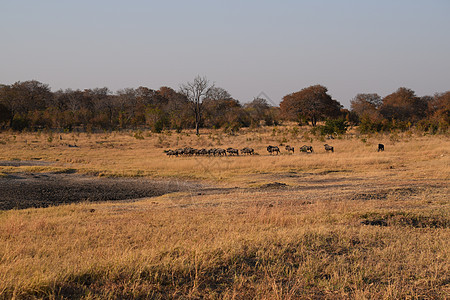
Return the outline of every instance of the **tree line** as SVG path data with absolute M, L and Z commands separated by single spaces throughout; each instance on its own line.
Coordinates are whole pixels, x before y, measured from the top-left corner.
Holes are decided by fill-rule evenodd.
M 221 128 L 232 133 L 243 127 L 255 127 L 263 125 L 278 125 L 285 121 L 296 121 L 299 125 L 307 124 L 334 132 L 345 130 L 350 125 L 359 125 L 361 132 L 388 131 L 394 129 L 407 129 L 413 126 L 434 132 L 447 131 L 450 123 L 450 92 L 438 93 L 433 96 L 417 97 L 413 91 L 403 87 L 383 98 L 376 94 L 358 94 L 351 101 L 351 109 L 347 110 L 336 100 L 330 96 L 326 87 L 319 85 L 307 87 L 283 97 L 279 107 L 271 105 L 265 98 L 255 98 L 251 102 L 242 104 L 224 89 L 211 84 L 206 77 L 197 76 L 193 81 L 181 85 L 178 91 L 168 87 L 161 87 L 157 91 L 147 87 L 127 88 L 114 93 L 106 87 L 81 90 L 66 89 L 52 92 L 49 85 L 35 80 L 19 82 L 9 85 L 0 85 L 0 130 L 27 130 L 56 129 L 70 131 L 75 129 L 88 131 L 148 128 L 155 132 L 170 129 L 180 130 L 195 128 L 198 134 L 201 128 Z M 325 125 L 318 126 L 318 122 L 325 122 Z

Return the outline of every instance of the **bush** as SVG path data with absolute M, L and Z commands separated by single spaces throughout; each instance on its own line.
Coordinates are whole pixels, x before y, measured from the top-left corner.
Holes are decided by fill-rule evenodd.
M 391 129 L 391 123 L 387 120 L 379 120 L 373 121 L 368 118 L 364 118 L 360 121 L 359 130 L 360 134 L 376 133 L 374 132 L 390 131 Z
M 30 121 L 29 123 L 29 119 L 20 117 L 14 117 L 14 118 L 11 125 L 12 129 L 16 131 L 21 131 L 29 127 Z
M 157 133 L 161 133 L 164 127 L 164 123 L 163 120 L 157 120 L 157 121 L 153 123 L 151 127 L 152 131 L 153 132 Z
M 346 133 L 347 129 L 349 126 L 348 122 L 344 119 L 330 119 L 325 122 L 325 125 L 318 126 L 321 135 L 343 134 Z
M 416 128 L 420 131 L 425 132 L 431 134 L 445 133 L 448 132 L 449 127 L 448 123 L 442 120 L 426 119 L 425 119 L 418 122 Z
M 140 130 L 139 130 L 135 132 L 134 137 L 137 139 L 143 140 L 144 139 L 143 132 Z

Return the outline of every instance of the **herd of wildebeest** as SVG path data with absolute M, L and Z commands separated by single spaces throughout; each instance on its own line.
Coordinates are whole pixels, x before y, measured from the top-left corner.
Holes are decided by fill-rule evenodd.
M 229 156 L 250 155 L 258 155 L 253 148 L 247 147 L 242 148 L 241 150 L 230 147 L 226 149 L 220 148 L 201 149 L 197 149 L 190 147 L 186 147 L 173 150 L 165 150 L 166 155 L 171 156 Z M 272 155 L 276 154 L 277 155 L 281 153 L 279 146 L 273 146 L 269 145 L 267 148 L 268 153 Z M 307 153 L 313 153 L 314 151 L 312 146 L 308 145 L 304 145 L 299 148 L 300 152 Z M 289 153 L 295 153 L 295 148 L 289 145 L 285 145 L 285 150 Z M 324 143 L 325 152 L 330 152 L 328 151 L 334 152 L 334 147 Z M 384 151 L 384 144 L 378 144 L 378 151 Z

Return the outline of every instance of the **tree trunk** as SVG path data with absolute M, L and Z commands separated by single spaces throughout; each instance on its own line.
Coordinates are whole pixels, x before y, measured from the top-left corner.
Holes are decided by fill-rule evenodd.
M 199 101 L 196 102 L 195 117 L 195 123 L 196 131 L 196 135 L 199 135 L 200 118 L 200 105 Z

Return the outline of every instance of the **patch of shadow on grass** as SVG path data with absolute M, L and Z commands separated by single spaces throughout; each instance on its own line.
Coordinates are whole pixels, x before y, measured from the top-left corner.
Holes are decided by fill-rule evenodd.
M 360 200 L 364 201 L 373 200 L 386 200 L 389 196 L 394 197 L 411 197 L 417 195 L 420 189 L 419 188 L 411 187 L 403 187 L 399 188 L 395 188 L 384 190 L 359 193 L 356 194 L 350 199 L 355 200 Z
M 271 183 L 269 183 L 261 185 L 260 188 L 263 189 L 272 189 L 283 188 L 289 186 L 285 183 L 275 182 Z
M 10 166 L 14 167 L 27 166 L 47 166 L 53 163 L 47 161 L 29 160 L 0 160 L 0 166 Z
M 351 198 L 353 200 L 369 201 L 370 200 L 384 200 L 386 199 L 388 194 L 385 192 L 371 192 L 367 193 L 358 193 Z
M 427 215 L 418 213 L 400 212 L 394 212 L 390 213 L 370 213 L 364 214 L 360 217 L 366 219 L 360 222 L 364 225 L 377 226 L 397 226 L 417 228 L 440 228 L 445 229 L 450 227 L 450 221 L 447 216 L 437 215 Z
M 336 173 L 349 172 L 353 172 L 350 170 L 324 170 L 326 171 L 322 171 L 314 174 L 317 175 L 326 175 L 332 173 Z

